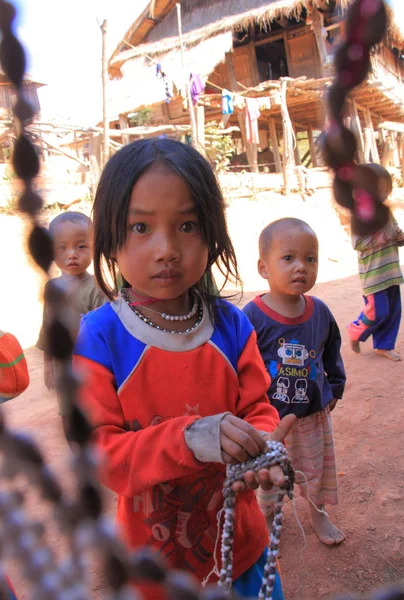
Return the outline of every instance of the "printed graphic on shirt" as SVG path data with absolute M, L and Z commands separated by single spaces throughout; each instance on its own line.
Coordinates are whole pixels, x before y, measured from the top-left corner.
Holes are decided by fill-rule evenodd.
M 276 386 L 276 390 L 271 398 L 287 404 L 305 404 L 309 403 L 309 398 L 307 394 L 308 384 L 308 380 L 316 380 L 317 369 L 314 362 L 307 364 L 310 359 L 315 360 L 316 354 L 314 350 L 308 351 L 305 346 L 295 339 L 288 341 L 281 337 L 278 341 L 280 346 L 277 352 L 282 362 L 270 361 L 270 374 Z
M 133 511 L 143 515 L 143 522 L 148 526 L 150 533 L 148 542 L 152 544 L 157 541 L 162 544 L 161 549 L 174 566 L 194 570 L 192 566 L 194 559 L 203 564 L 209 559 L 217 535 L 216 512 L 222 501 L 222 494 L 223 482 L 225 477 L 224 470 L 214 465 L 208 465 L 198 477 L 185 478 L 173 482 L 160 484 L 133 497 Z M 199 415 L 199 405 L 184 404 L 184 415 Z M 171 418 L 155 415 L 150 422 L 150 426 L 155 426 Z
M 209 466 L 198 478 L 187 481 L 182 480 L 175 483 L 160 484 L 134 498 L 133 507 L 135 512 L 141 512 L 144 516 L 144 523 L 148 525 L 150 531 L 149 544 L 157 541 L 162 543 L 161 549 L 170 560 L 174 566 L 191 569 L 192 560 L 190 555 L 200 563 L 205 563 L 211 554 L 213 545 L 217 535 L 216 518 L 217 507 L 221 504 L 224 473 L 213 466 Z

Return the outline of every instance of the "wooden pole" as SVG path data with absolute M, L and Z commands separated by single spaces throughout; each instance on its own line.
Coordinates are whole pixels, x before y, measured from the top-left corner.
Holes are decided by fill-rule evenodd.
M 246 130 L 245 112 L 238 112 L 238 121 L 243 141 L 246 151 L 247 158 L 249 166 L 251 172 L 258 172 L 258 151 L 257 144 L 247 141 Z M 226 53 L 226 62 L 231 90 L 236 92 L 239 88 L 235 75 L 231 53 Z
M 287 79 L 281 79 L 281 104 L 280 104 L 283 123 L 283 167 L 284 187 L 284 191 L 287 196 L 290 193 L 292 188 L 292 180 L 294 173 L 294 159 L 293 136 L 293 129 L 287 106 Z
M 371 116 L 370 110 L 367 108 L 365 111 L 365 125 L 369 132 L 369 137 L 370 149 L 372 157 L 372 162 L 380 164 L 380 159 L 376 141 L 375 133 Z
M 204 105 L 196 105 L 196 121 L 197 131 L 198 149 L 203 155 L 207 154 L 205 152 L 205 109 Z
M 327 52 L 322 32 L 324 19 L 318 10 L 314 7 L 312 11 L 312 16 L 313 30 L 319 55 L 319 65 L 320 77 L 324 77 L 326 68 Z
M 194 108 L 191 96 L 189 78 L 189 73 L 186 72 L 186 64 L 184 47 L 182 33 L 181 3 L 177 2 L 176 4 L 177 12 L 177 17 L 179 37 L 181 54 L 182 66 L 184 75 L 186 78 L 186 89 L 187 95 L 188 105 L 191 121 L 191 126 L 192 144 L 196 147 L 198 144 L 197 128 L 196 119 Z
M 270 136 L 272 149 L 274 157 L 275 163 L 276 172 L 278 173 L 282 172 L 282 164 L 279 150 L 279 146 L 277 133 L 274 118 L 269 118 L 268 120 Z
M 103 164 L 105 164 L 109 157 L 109 123 L 107 105 L 107 96 L 108 74 L 107 38 L 107 20 L 104 20 L 101 26 L 102 36 L 102 94 L 103 116 L 103 132 L 102 155 Z
M 318 163 L 316 150 L 313 133 L 313 129 L 310 125 L 307 132 L 308 134 L 308 138 L 310 150 L 311 159 L 312 165 L 314 168 L 318 167 Z
M 363 163 L 364 159 L 364 141 L 362 129 L 356 103 L 353 98 L 351 101 L 351 123 L 357 138 L 358 146 L 358 157 L 360 162 Z
M 128 119 L 126 115 L 124 114 L 120 114 L 119 117 L 120 130 L 124 130 L 128 128 Z M 129 143 L 129 137 L 126 133 L 122 133 L 122 141 L 123 145 L 125 145 Z

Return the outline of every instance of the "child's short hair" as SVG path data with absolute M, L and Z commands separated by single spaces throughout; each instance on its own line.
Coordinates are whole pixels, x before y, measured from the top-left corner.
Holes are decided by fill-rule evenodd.
M 215 286 L 211 269 L 216 262 L 226 281 L 230 279 L 241 284 L 234 250 L 227 230 L 224 199 L 211 166 L 207 160 L 193 147 L 169 138 L 151 138 L 137 141 L 123 147 L 108 161 L 102 173 L 95 197 L 93 212 L 95 236 L 94 255 L 94 271 L 99 287 L 112 300 L 118 292 L 118 270 L 114 255 L 125 243 L 128 233 L 127 221 L 132 189 L 141 176 L 154 165 L 158 163 L 165 165 L 186 182 L 195 204 L 200 225 L 202 237 L 208 247 L 208 263 L 204 278 L 194 286 L 205 301 L 211 305 L 212 298 L 215 294 Z M 102 267 L 102 260 L 105 260 L 113 281 L 113 287 L 109 282 Z
M 88 227 L 92 227 L 92 222 L 90 218 L 86 215 L 82 213 L 73 211 L 66 211 L 58 215 L 50 222 L 49 227 L 49 231 L 52 237 L 57 227 L 57 226 L 63 223 L 68 222 L 79 224 L 81 224 Z
M 268 252 L 272 241 L 276 233 L 282 229 L 290 229 L 294 227 L 299 228 L 303 228 L 312 232 L 315 237 L 317 237 L 312 228 L 304 221 L 300 219 L 291 217 L 285 217 L 272 222 L 263 229 L 259 237 L 259 254 L 262 259 Z

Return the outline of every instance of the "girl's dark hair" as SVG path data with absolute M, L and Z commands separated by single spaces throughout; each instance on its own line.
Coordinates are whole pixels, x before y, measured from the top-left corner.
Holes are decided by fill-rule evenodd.
M 96 193 L 93 210 L 94 234 L 94 271 L 99 287 L 112 300 L 118 294 L 118 268 L 114 255 L 125 244 L 128 233 L 127 221 L 132 189 L 141 176 L 154 165 L 158 163 L 166 166 L 179 176 L 186 182 L 196 206 L 202 237 L 208 247 L 208 264 L 203 278 L 194 286 L 208 306 L 212 306 L 213 297 L 218 295 L 211 268 L 215 263 L 224 277 L 223 287 L 228 280 L 241 285 L 234 248 L 229 236 L 225 216 L 225 206 L 223 197 L 214 173 L 208 161 L 192 147 L 172 139 L 149 138 L 137 141 L 122 148 L 108 161 L 102 173 Z M 109 282 L 103 269 L 103 261 L 105 261 L 112 279 L 112 286 Z M 128 283 L 123 281 L 124 287 Z

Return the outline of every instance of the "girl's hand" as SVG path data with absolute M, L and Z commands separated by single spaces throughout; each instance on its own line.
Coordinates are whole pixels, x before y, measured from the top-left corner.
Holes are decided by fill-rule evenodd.
M 226 464 L 234 464 L 246 461 L 260 454 L 266 450 L 266 443 L 263 437 L 254 427 L 244 420 L 233 415 L 227 415 L 221 420 L 220 431 L 220 443 L 223 459 Z
M 233 484 L 232 490 L 237 493 L 245 491 L 247 489 L 255 489 L 261 486 L 264 490 L 268 490 L 275 486 L 280 487 L 285 484 L 285 478 L 282 469 L 276 465 L 267 469 L 261 469 L 257 474 L 252 471 L 247 471 L 244 476 L 244 482 L 238 481 Z M 271 433 L 266 434 L 261 438 L 265 443 L 265 447 L 261 452 L 265 451 L 267 447 L 266 441 L 283 441 L 286 436 L 289 432 L 296 420 L 296 415 L 286 415 L 280 422 L 277 428 Z

